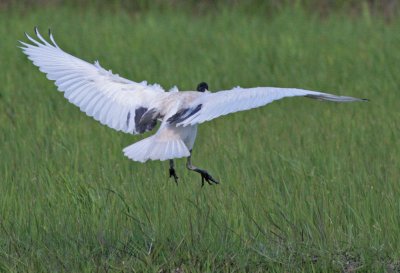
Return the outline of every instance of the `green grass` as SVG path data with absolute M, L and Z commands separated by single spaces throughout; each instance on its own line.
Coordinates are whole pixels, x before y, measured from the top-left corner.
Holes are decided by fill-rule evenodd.
M 322 20 L 296 9 L 288 9 L 272 16 L 253 15 L 236 10 L 201 15 L 154 11 L 129 14 L 122 11 L 113 13 L 63 8 L 44 8 L 20 12 L 3 10 L 0 14 L 0 189 L 0 272 L 172 272 L 178 269 L 187 272 L 326 272 L 356 269 L 367 271 L 399 270 L 400 256 L 400 122 L 398 94 L 400 69 L 400 19 L 386 23 L 375 17 L 349 18 L 338 13 Z M 122 156 L 122 148 L 142 138 L 113 131 L 88 117 L 67 102 L 50 81 L 32 65 L 17 47 L 17 40 L 24 40 L 23 31 L 31 32 L 36 24 L 44 32 L 51 27 L 58 44 L 69 52 L 89 61 L 99 59 L 102 65 L 132 80 L 156 82 L 167 88 L 177 84 L 181 90 L 194 89 L 199 82 L 207 80 L 212 90 L 229 89 L 235 85 L 297 87 L 371 99 L 370 103 L 338 104 L 321 102 L 300 98 L 279 101 L 260 109 L 234 114 L 201 125 L 194 151 L 194 163 L 209 170 L 222 184 L 201 189 L 199 175 L 186 171 L 183 159 L 176 162 L 180 182 L 178 186 L 168 177 L 168 162 L 135 163 Z

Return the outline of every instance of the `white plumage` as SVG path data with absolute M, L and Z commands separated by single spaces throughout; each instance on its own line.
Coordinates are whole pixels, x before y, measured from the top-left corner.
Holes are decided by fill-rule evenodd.
M 21 42 L 23 51 L 28 57 L 43 73 L 47 74 L 47 78 L 54 81 L 58 88 L 70 102 L 78 106 L 83 112 L 104 124 L 116 130 L 134 134 L 139 134 L 153 129 L 158 121 L 162 121 L 159 130 L 153 135 L 129 146 L 123 150 L 125 155 L 135 161 L 144 162 L 148 160 L 170 160 L 170 175 L 177 180 L 172 159 L 184 157 L 188 157 L 188 168 L 200 173 L 203 181 L 218 183 L 207 172 L 192 166 L 190 157 L 197 131 L 197 124 L 231 113 L 250 109 L 262 106 L 285 97 L 301 96 L 323 100 L 339 102 L 349 102 L 365 100 L 355 98 L 293 88 L 274 88 L 270 87 L 244 88 L 239 87 L 229 90 L 212 93 L 208 92 L 208 86 L 204 83 L 198 87 L 198 91 L 178 92 L 176 86 L 167 93 L 158 84 L 150 85 L 145 82 L 137 83 L 121 77 L 101 67 L 98 61 L 91 64 L 75 57 L 65 52 L 56 44 L 52 35 L 50 34 L 51 43 L 45 40 L 35 28 L 39 42 L 26 34 L 31 43 Z

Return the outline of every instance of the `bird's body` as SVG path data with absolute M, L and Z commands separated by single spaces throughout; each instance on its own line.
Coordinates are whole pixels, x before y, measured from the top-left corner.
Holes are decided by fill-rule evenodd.
M 198 124 L 211 120 L 217 117 L 262 106 L 285 97 L 301 96 L 315 99 L 339 102 L 351 102 L 364 100 L 351 97 L 340 96 L 314 91 L 291 88 L 260 87 L 252 88 L 240 88 L 212 93 L 208 91 L 208 85 L 204 83 L 199 84 L 196 91 L 179 92 L 176 86 L 167 93 L 157 84 L 149 85 L 145 82 L 139 83 L 125 79 L 102 68 L 97 61 L 93 64 L 88 63 L 69 54 L 60 49 L 50 33 L 51 43 L 47 42 L 35 28 L 39 42 L 27 35 L 32 44 L 21 42 L 23 51 L 41 71 L 47 74 L 47 78 L 54 81 L 58 88 L 70 102 L 78 106 L 83 112 L 115 130 L 133 134 L 139 134 L 152 130 L 160 120 L 160 128 L 155 134 L 131 145 L 123 150 L 125 155 L 132 160 L 142 162 L 149 160 L 170 160 L 170 175 L 177 181 L 178 177 L 175 172 L 173 158 L 188 157 L 187 168 L 201 174 L 203 183 L 218 183 L 208 172 L 191 165 L 191 155 L 197 132 Z
M 155 107 L 160 110 L 159 115 L 161 122 L 160 128 L 158 130 L 153 136 L 142 140 L 129 146 L 124 149 L 124 154 L 129 158 L 135 161 L 144 162 L 148 160 L 165 160 L 184 157 L 188 157 L 193 147 L 197 133 L 197 125 L 181 126 L 176 126 L 180 116 L 180 110 L 185 109 L 185 105 L 189 105 L 202 94 L 200 92 L 190 91 L 185 92 L 171 92 L 165 93 L 158 97 L 158 101 Z

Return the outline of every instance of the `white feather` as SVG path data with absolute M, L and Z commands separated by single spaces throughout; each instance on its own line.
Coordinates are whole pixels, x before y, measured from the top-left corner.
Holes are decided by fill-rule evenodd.
M 38 41 L 27 35 L 27 37 L 33 44 L 21 42 L 23 51 L 34 64 L 39 67 L 40 71 L 46 73 L 48 78 L 54 81 L 60 91 L 65 92 L 65 97 L 72 103 L 80 107 L 80 109 L 96 119 L 114 129 L 136 134 L 135 126 L 119 126 L 127 120 L 126 115 L 117 115 L 122 120 L 116 121 L 114 116 L 109 113 L 119 113 L 119 109 L 124 108 L 129 102 L 129 108 L 134 109 L 142 107 L 147 108 L 153 108 L 158 106 L 157 101 L 162 98 L 163 94 L 168 94 L 158 85 L 149 85 L 145 82 L 137 83 L 121 77 L 101 67 L 97 60 L 93 65 L 87 62 L 79 59 L 65 52 L 57 46 L 52 35 L 50 37 L 51 43 L 47 42 L 36 29 L 36 34 L 40 41 Z
M 182 140 L 178 138 L 167 140 L 162 140 L 154 135 L 133 144 L 123 149 L 124 154 L 129 158 L 135 161 L 144 162 L 148 160 L 159 160 L 163 161 L 165 160 L 184 157 L 189 157 L 190 153 L 188 149 Z
M 199 105 L 203 106 L 199 112 L 191 117 L 177 124 L 177 126 L 185 126 L 203 123 L 203 122 L 211 120 L 220 116 L 240 111 L 247 110 L 265 105 L 272 102 L 286 97 L 303 96 L 323 100 L 338 102 L 346 102 L 361 101 L 365 100 L 346 96 L 338 96 L 326 93 L 319 92 L 300 89 L 290 88 L 260 87 L 255 88 L 235 88 L 231 90 L 221 91 L 214 93 L 205 93 L 190 103 L 185 107 L 194 108 Z

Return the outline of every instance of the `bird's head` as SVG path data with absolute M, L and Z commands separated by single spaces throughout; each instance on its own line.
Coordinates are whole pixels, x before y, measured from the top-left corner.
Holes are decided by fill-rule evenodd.
M 200 82 L 202 83 L 199 83 L 197 87 L 197 91 L 202 92 L 208 91 L 208 84 L 204 82 Z

